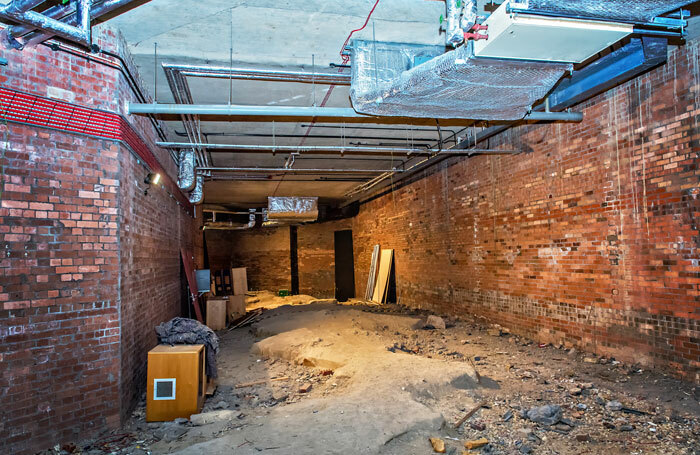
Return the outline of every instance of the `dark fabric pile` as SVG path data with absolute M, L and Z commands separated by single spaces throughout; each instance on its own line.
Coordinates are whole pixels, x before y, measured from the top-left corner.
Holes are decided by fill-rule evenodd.
M 155 329 L 160 343 L 173 345 L 176 344 L 204 344 L 206 348 L 206 363 L 205 370 L 208 377 L 217 378 L 217 372 L 216 355 L 218 352 L 219 341 L 217 336 L 210 328 L 194 319 L 176 317 L 169 321 L 158 325 Z

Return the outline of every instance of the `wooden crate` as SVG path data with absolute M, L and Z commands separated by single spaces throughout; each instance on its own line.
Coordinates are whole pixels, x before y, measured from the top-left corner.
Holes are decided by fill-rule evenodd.
M 207 300 L 206 315 L 206 325 L 213 330 L 221 330 L 226 328 L 228 299 L 222 299 L 211 299 Z
M 170 421 L 179 417 L 189 418 L 193 414 L 200 413 L 204 402 L 206 387 L 205 362 L 205 345 L 158 345 L 148 353 L 147 374 L 147 397 L 146 420 L 150 422 L 157 421 Z

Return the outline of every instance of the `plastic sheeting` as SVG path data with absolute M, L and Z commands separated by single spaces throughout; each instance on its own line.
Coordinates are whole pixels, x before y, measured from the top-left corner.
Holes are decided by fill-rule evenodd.
M 607 0 L 603 1 L 599 0 L 522 0 L 518 2 L 511 2 L 512 8 L 526 9 L 530 12 L 535 13 L 539 12 L 562 15 L 610 20 L 615 21 L 644 23 L 651 22 L 653 18 L 693 3 L 692 1 L 684 0 Z
M 268 197 L 268 203 L 267 220 L 273 220 L 315 221 L 318 217 L 318 197 Z
M 565 73 L 573 69 L 572 65 L 560 63 L 538 63 L 525 61 L 475 58 L 471 42 L 448 53 L 441 47 L 355 40 L 352 47 L 352 76 L 350 93 L 353 107 L 357 112 L 373 115 L 430 118 L 458 118 L 488 120 L 515 120 L 523 118 L 534 103 L 544 97 Z M 427 56 L 436 57 L 424 63 L 416 65 Z
M 194 187 L 196 183 L 195 174 L 195 154 L 194 150 L 191 149 L 187 150 L 181 150 L 179 154 L 178 184 L 179 188 L 185 191 L 191 191 Z

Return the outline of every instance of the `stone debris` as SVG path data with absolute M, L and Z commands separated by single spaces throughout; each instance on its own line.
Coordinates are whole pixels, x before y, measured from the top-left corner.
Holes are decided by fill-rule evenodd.
M 220 410 L 197 414 L 190 415 L 190 422 L 195 426 L 199 426 L 208 424 L 216 422 L 228 421 L 232 420 L 236 418 L 240 415 L 240 412 L 229 410 Z
M 488 439 L 482 437 L 476 440 L 466 441 L 464 444 L 465 448 L 469 450 L 479 448 L 489 444 L 489 443 Z
M 439 438 L 429 438 L 429 440 L 431 444 L 434 451 L 434 452 L 439 453 L 445 453 L 446 451 L 445 444 L 443 440 Z
M 310 383 L 306 383 L 300 387 L 298 391 L 300 392 L 298 393 L 308 393 L 312 388 L 312 384 Z
M 526 418 L 534 422 L 546 425 L 553 425 L 559 422 L 562 417 L 562 410 L 560 406 L 556 405 L 547 405 L 533 408 L 525 412 Z
M 621 403 L 618 401 L 608 401 L 605 405 L 606 410 L 611 411 L 621 411 L 623 407 Z
M 441 317 L 433 315 L 429 315 L 426 321 L 423 325 L 423 329 L 445 329 L 446 325 L 444 321 Z

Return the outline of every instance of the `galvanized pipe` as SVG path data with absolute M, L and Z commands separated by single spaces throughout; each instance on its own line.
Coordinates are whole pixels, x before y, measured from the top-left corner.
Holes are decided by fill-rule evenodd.
M 46 0 L 12 0 L 10 3 L 0 8 L 0 14 L 12 14 L 23 13 L 30 10 L 43 3 Z
M 375 147 L 365 147 L 319 146 L 284 146 L 262 145 L 236 144 L 198 143 L 174 142 L 156 142 L 156 145 L 164 148 L 179 149 L 188 149 L 194 147 L 200 147 L 216 151 L 224 150 L 227 151 L 236 151 L 244 153 L 300 152 L 352 154 L 360 153 L 365 154 L 388 155 L 395 154 L 418 155 L 448 154 L 469 155 L 477 153 L 515 154 L 520 152 L 515 150 L 481 149 L 457 150 L 446 149 L 441 151 L 430 149 Z
M 135 0 L 105 0 L 99 4 L 95 2 L 90 5 L 90 18 L 95 19 L 109 13 L 134 1 Z M 75 21 L 76 10 L 69 5 L 59 5 L 49 8 L 42 13 L 46 17 L 59 20 L 68 23 Z M 27 24 L 23 25 L 12 26 L 8 31 L 8 38 L 12 39 L 24 36 L 34 31 L 37 28 Z M 42 31 L 29 39 L 23 44 L 28 45 L 37 44 L 51 38 L 52 33 L 45 33 Z
M 312 169 L 290 168 L 271 168 L 249 167 L 203 167 L 197 169 L 202 171 L 217 172 L 243 172 L 288 173 L 311 173 L 315 174 L 332 173 L 400 173 L 405 171 L 398 169 Z
M 162 68 L 178 71 L 184 76 L 232 79 L 257 80 L 310 83 L 341 85 L 350 85 L 350 75 L 338 73 L 320 73 L 297 71 L 262 69 L 255 69 L 235 67 L 184 65 L 163 63 Z
M 52 34 L 57 35 L 68 40 L 80 43 L 88 46 L 90 42 L 90 0 L 80 0 L 77 9 L 80 22 L 77 27 L 50 17 L 42 13 L 30 10 L 22 11 L 12 7 L 12 3 L 9 7 L 0 10 L 0 17 L 4 17 L 44 31 L 48 30 Z M 26 2 L 26 5 L 35 5 L 43 2 L 31 1 L 33 2 Z
M 209 105 L 181 104 L 152 104 L 128 103 L 128 113 L 133 114 L 184 115 L 205 115 L 233 117 L 237 116 L 256 117 L 278 117 L 294 119 L 300 117 L 351 118 L 371 119 L 386 118 L 360 114 L 351 108 L 306 107 L 286 106 L 258 106 L 236 105 L 223 105 L 219 104 Z M 581 122 L 583 118 L 583 114 L 579 112 L 532 112 L 525 116 L 524 120 Z

